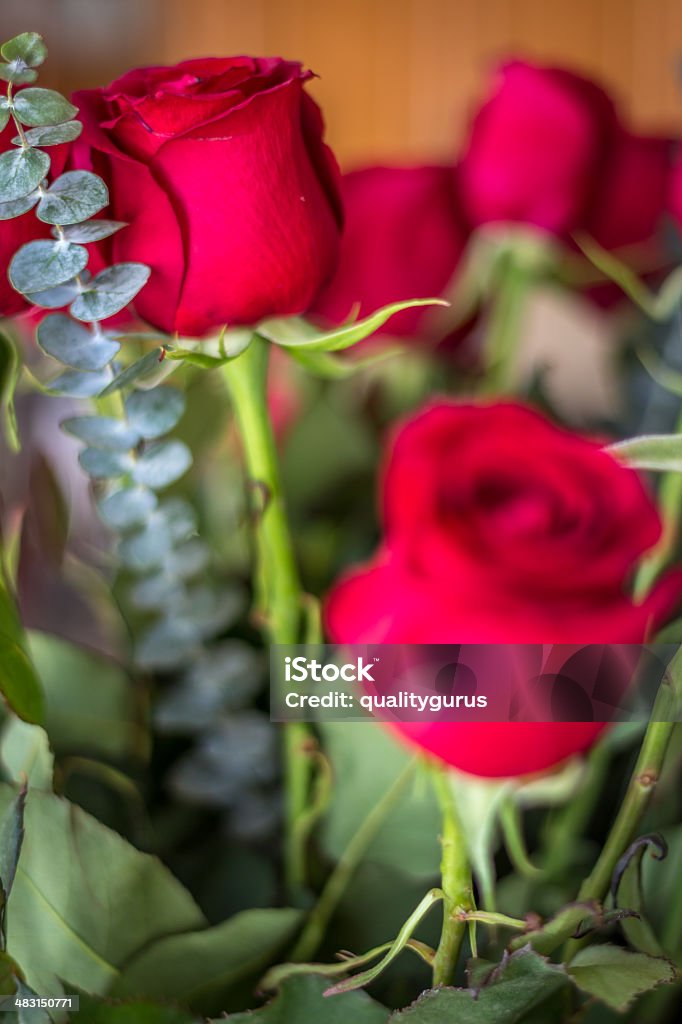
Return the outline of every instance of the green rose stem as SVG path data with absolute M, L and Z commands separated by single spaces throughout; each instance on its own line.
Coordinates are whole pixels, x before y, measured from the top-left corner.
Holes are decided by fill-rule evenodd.
M 682 645 L 672 659 L 662 680 L 634 769 L 623 800 L 606 842 L 592 871 L 582 884 L 577 899 L 581 902 L 597 901 L 603 902 L 608 892 L 612 876 L 618 861 L 635 837 L 640 820 L 652 796 L 659 779 L 670 740 L 682 702 Z M 564 960 L 569 961 L 582 945 L 581 940 L 571 940 L 567 945 Z
M 659 501 L 662 524 L 661 537 L 655 546 L 642 561 L 635 578 L 634 593 L 636 599 L 643 599 L 674 552 L 680 536 L 680 509 L 682 505 L 682 472 L 669 472 L 663 476 L 660 488 Z M 677 432 L 682 435 L 682 415 L 677 422 Z
M 447 769 L 436 763 L 432 767 L 432 779 L 442 816 L 441 855 L 441 870 L 443 898 L 443 922 L 441 936 L 433 964 L 433 986 L 452 984 L 466 927 L 466 921 L 457 915 L 474 910 L 472 880 L 464 835 L 455 804 L 453 791 L 449 781 Z
M 300 641 L 303 595 L 296 565 L 282 491 L 276 447 L 268 412 L 266 386 L 270 343 L 255 334 L 248 348 L 233 361 L 227 363 L 223 370 L 240 432 L 250 486 L 256 544 L 256 608 L 271 644 L 293 644 Z M 284 725 L 285 815 L 286 821 L 285 854 L 285 875 L 290 898 L 299 900 L 305 883 L 305 851 L 296 825 L 307 806 L 311 767 L 310 756 L 311 736 L 305 723 L 290 722 Z
M 294 962 L 308 961 L 318 948 L 331 918 L 352 877 L 386 819 L 403 795 L 408 784 L 413 777 L 419 759 L 413 757 L 361 823 L 327 880 L 319 898 L 297 943 L 292 952 L 290 959 Z

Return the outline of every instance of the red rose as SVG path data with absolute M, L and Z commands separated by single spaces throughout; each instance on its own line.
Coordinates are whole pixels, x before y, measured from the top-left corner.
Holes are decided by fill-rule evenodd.
M 634 566 L 661 534 L 658 513 L 637 475 L 593 442 L 555 426 L 530 409 L 515 404 L 463 405 L 441 400 L 427 408 L 400 428 L 389 455 L 383 486 L 384 543 L 371 563 L 347 575 L 333 590 L 326 604 L 326 624 L 334 642 L 478 643 L 635 643 L 643 641 L 682 598 L 682 579 L 678 574 L 661 582 L 643 604 L 635 604 L 627 589 Z M 604 726 L 600 723 L 403 724 L 399 729 L 405 736 L 463 771 L 485 776 L 520 775 L 544 770 L 590 745 Z
M 672 154 L 668 140 L 636 137 L 621 126 L 610 98 L 594 83 L 565 70 L 540 67 L 516 61 L 502 66 L 497 73 L 491 95 L 475 117 L 462 163 L 457 172 L 467 213 L 475 224 L 499 221 L 525 222 L 563 237 L 579 229 L 593 235 L 604 247 L 613 248 L 651 240 L 659 225 L 664 208 Z
M 670 185 L 668 200 L 668 206 L 669 210 L 677 224 L 678 229 L 682 229 L 682 159 L 678 155 L 678 159 L 673 169 Z
M 337 167 L 323 140 L 323 123 L 318 107 L 303 89 L 311 75 L 298 64 L 277 59 L 238 57 L 189 60 L 174 66 L 133 70 L 104 89 L 84 91 L 74 96 L 86 128 L 74 151 L 75 166 L 93 169 L 107 181 L 112 198 L 108 215 L 131 224 L 112 238 L 112 259 L 138 260 L 152 266 L 153 276 L 136 301 L 137 314 L 164 331 L 199 336 L 224 324 L 252 324 L 267 316 L 304 312 L 336 263 L 341 220 Z
M 468 237 L 449 167 L 442 166 L 419 166 L 415 167 L 371 167 L 350 173 L 343 178 L 345 226 L 337 272 L 315 301 L 314 310 L 324 320 L 337 324 L 345 320 L 358 303 L 363 317 L 392 302 L 442 295 L 457 267 Z M 418 309 L 404 311 L 391 319 L 381 330 L 385 334 L 406 337 L 422 331 L 430 311 Z

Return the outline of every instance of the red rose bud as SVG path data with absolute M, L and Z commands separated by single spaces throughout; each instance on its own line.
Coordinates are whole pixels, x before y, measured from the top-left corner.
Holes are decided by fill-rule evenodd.
M 610 98 L 594 83 L 565 70 L 512 62 L 499 68 L 489 98 L 476 115 L 458 174 L 467 214 L 476 225 L 498 221 L 525 222 L 563 237 L 582 230 L 610 249 L 649 241 L 658 229 L 664 209 L 671 164 L 671 145 L 668 140 L 638 137 L 622 128 Z
M 267 316 L 303 313 L 337 263 L 341 216 L 337 166 L 323 139 L 323 124 L 319 108 L 303 89 L 311 75 L 297 63 L 274 59 L 235 57 L 190 60 L 174 66 L 133 70 L 103 89 L 80 92 L 75 97 L 85 129 L 74 149 L 74 165 L 99 172 L 109 185 L 112 203 L 107 215 L 131 224 L 110 241 L 112 259 L 140 261 L 152 267 L 152 277 L 135 302 L 139 316 L 163 331 L 199 336 L 224 324 L 252 324 Z
M 456 270 L 468 237 L 449 167 L 443 166 L 422 166 L 410 168 L 372 167 L 350 173 L 343 178 L 343 192 L 346 221 L 337 272 L 315 301 L 314 310 L 322 319 L 335 324 L 343 322 L 358 304 L 363 317 L 395 301 L 441 296 Z M 422 332 L 432 310 L 414 309 L 395 315 L 378 333 L 407 338 Z
M 682 572 L 663 579 L 641 605 L 634 602 L 628 588 L 636 564 L 661 534 L 658 514 L 638 475 L 601 448 L 599 444 L 558 427 L 530 409 L 517 404 L 463 405 L 441 400 L 402 425 L 390 450 L 383 485 L 384 542 L 371 562 L 342 578 L 327 599 L 325 615 L 329 636 L 333 642 L 460 643 L 640 643 L 672 613 L 682 598 Z M 515 776 L 544 771 L 590 746 L 604 727 L 603 723 L 403 723 L 397 727 L 405 738 L 459 769 L 479 776 Z

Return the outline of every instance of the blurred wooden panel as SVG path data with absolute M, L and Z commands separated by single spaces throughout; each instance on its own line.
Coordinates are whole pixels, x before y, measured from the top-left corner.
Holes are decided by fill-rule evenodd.
M 679 66 L 682 55 L 682 0 L 322 0 L 116 0 L 0 0 L 3 37 L 30 27 L 45 34 L 51 51 L 43 83 L 68 88 L 101 84 L 134 64 L 170 62 L 194 55 L 228 53 L 276 54 L 303 61 L 320 76 L 310 86 L 324 108 L 330 141 L 346 167 L 368 161 L 417 160 L 450 156 L 455 152 L 473 108 L 484 87 L 486 73 L 500 57 L 517 55 L 567 65 L 604 81 L 641 128 L 682 134 L 682 95 Z

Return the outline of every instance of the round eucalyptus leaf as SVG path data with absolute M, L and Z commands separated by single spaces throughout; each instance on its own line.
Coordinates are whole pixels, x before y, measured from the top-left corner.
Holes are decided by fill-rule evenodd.
M 155 574 L 147 576 L 136 583 L 131 589 L 129 596 L 134 607 L 141 611 L 155 611 L 171 610 L 181 602 L 184 595 L 184 584 L 180 580 L 175 580 L 163 570 Z
M 148 669 L 167 670 L 189 663 L 195 658 L 200 645 L 200 639 L 191 625 L 180 619 L 178 620 L 165 620 L 151 627 L 140 639 L 135 654 L 135 661 L 140 667 Z
M 3 131 L 7 125 L 10 119 L 10 111 L 6 100 L 0 100 L 0 131 Z
M 28 129 L 25 133 L 26 140 L 31 146 L 44 147 L 66 143 L 76 140 L 81 134 L 84 126 L 78 121 L 70 121 L 65 123 L 52 126 L 45 126 Z M 12 141 L 14 145 L 20 145 L 23 140 L 17 135 Z
M 96 479 L 110 479 L 125 475 L 130 472 L 134 464 L 132 457 L 125 453 L 106 451 L 96 448 L 85 448 L 79 455 L 79 461 L 83 469 L 92 477 Z
M 26 196 L 34 191 L 49 171 L 50 163 L 50 156 L 40 150 L 28 148 L 22 148 L 3 153 L 0 157 L 0 202 L 4 203 L 13 201 Z
M 76 116 L 78 109 L 74 106 L 59 93 L 53 90 L 35 87 L 24 89 L 15 96 L 14 101 L 15 112 L 21 123 L 30 126 L 55 126 L 70 120 Z
M 187 594 L 182 607 L 176 610 L 186 622 L 190 622 L 204 639 L 208 639 L 216 635 L 234 622 L 242 612 L 244 607 L 242 594 L 231 589 L 223 590 L 203 585 L 193 587 Z
M 109 200 L 107 187 L 100 177 L 88 171 L 68 171 L 58 177 L 40 200 L 37 211 L 38 218 L 45 223 L 64 225 L 78 224 L 93 216 L 106 206 Z M 93 288 L 96 277 L 90 284 Z
M 30 32 L 24 32 L 4 43 L 0 48 L 0 55 L 7 61 L 11 63 L 22 63 L 29 67 L 38 67 L 43 63 L 47 55 L 47 49 L 42 38 L 38 33 Z
M 50 383 L 47 388 L 50 392 L 67 397 L 80 398 L 88 398 L 98 396 L 111 378 L 109 370 L 105 369 L 97 372 L 81 372 L 74 370 L 68 370 Z
M 68 281 L 80 273 L 88 263 L 88 252 L 84 247 L 57 241 L 37 240 L 24 245 L 15 255 L 10 263 L 9 272 L 10 281 L 17 290 L 25 294 L 53 288 Z
M 84 244 L 88 244 L 108 237 L 117 231 L 126 226 L 125 222 L 101 219 L 72 224 L 64 227 L 62 234 L 67 241 Z
M 191 464 L 192 458 L 189 448 L 182 441 L 172 440 L 160 443 L 144 452 L 135 465 L 133 475 L 136 482 L 156 490 L 163 489 L 178 480 L 187 470 Z
M 36 71 L 21 64 L 19 61 L 6 64 L 0 64 L 0 79 L 18 85 L 30 84 L 37 80 L 38 76 Z
M 118 548 L 118 556 L 123 565 L 133 571 L 143 573 L 162 566 L 171 548 L 172 542 L 170 537 L 157 525 L 154 513 L 150 522 L 140 531 L 122 540 Z
M 198 538 L 192 538 L 173 550 L 170 554 L 166 564 L 166 571 L 171 575 L 185 580 L 194 578 L 207 567 L 210 557 L 209 551 L 205 543 Z
M 151 272 L 147 266 L 139 263 L 122 263 L 107 268 L 95 276 L 90 283 L 88 290 L 78 297 L 73 304 L 71 312 L 76 318 L 84 321 L 103 320 L 124 309 L 147 282 Z
M 148 391 L 135 391 L 126 399 L 126 411 L 130 421 L 145 439 L 153 439 L 162 436 L 175 427 L 185 411 L 185 395 L 175 388 L 164 386 L 154 388 Z
M 163 732 L 199 732 L 212 725 L 218 716 L 227 711 L 237 711 L 247 706 L 260 690 L 262 683 L 262 663 L 258 654 L 249 644 L 239 640 L 229 640 L 213 645 L 190 667 L 180 683 L 162 695 L 157 702 L 154 717 L 157 727 Z
M 174 544 L 187 539 L 197 531 L 197 520 L 195 511 L 191 504 L 183 499 L 174 497 L 165 499 L 159 508 L 159 513 L 163 516 L 164 524 L 164 529 Z
M 82 441 L 91 447 L 114 452 L 128 452 L 136 446 L 139 440 L 139 434 L 125 423 L 117 418 L 91 415 L 69 418 L 61 423 L 62 428 L 68 433 Z
M 75 278 L 74 279 L 56 287 L 37 292 L 27 293 L 26 297 L 32 304 L 49 309 L 59 309 L 69 304 L 80 292 L 79 286 Z M 84 270 L 83 274 L 88 273 Z
M 117 530 L 123 530 L 130 529 L 145 523 L 158 504 L 157 496 L 149 489 L 139 486 L 132 486 L 119 489 L 109 494 L 101 500 L 98 507 L 102 517 L 108 525 Z
M 117 342 L 100 333 L 93 333 L 81 324 L 74 321 L 65 314 L 57 313 L 46 316 L 39 325 L 37 331 L 37 341 L 44 352 L 68 366 L 81 370 L 101 370 L 113 359 L 120 347 Z M 133 431 L 138 440 L 139 435 Z
M 39 192 L 35 190 L 27 195 L 19 199 L 10 202 L 0 203 L 0 220 L 7 220 L 20 216 L 32 208 L 38 202 L 39 196 Z

